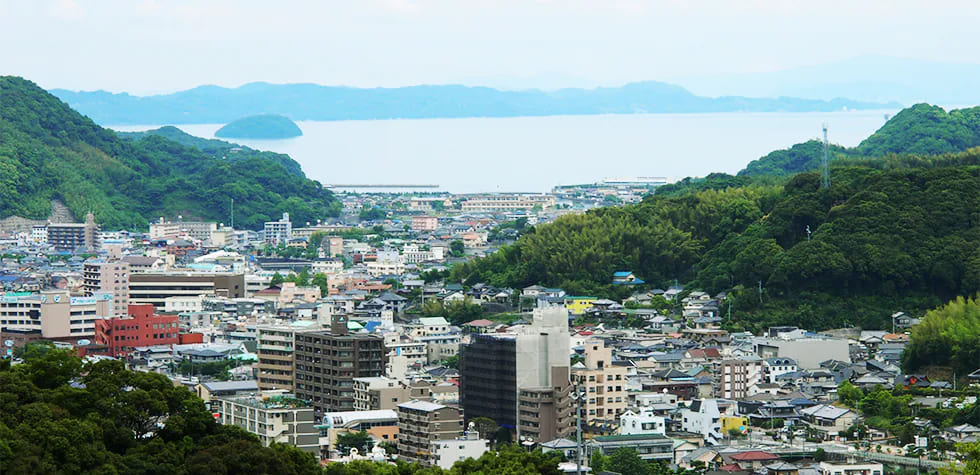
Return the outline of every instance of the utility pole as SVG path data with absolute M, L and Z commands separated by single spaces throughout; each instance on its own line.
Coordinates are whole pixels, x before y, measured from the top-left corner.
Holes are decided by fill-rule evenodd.
M 762 280 L 760 280 L 759 283 L 758 294 L 759 292 L 759 303 L 762 304 L 762 297 L 763 291 Z
M 230 220 L 231 228 L 234 229 L 234 198 L 231 198 L 230 211 Z
M 584 393 L 579 392 L 579 385 L 576 381 L 575 388 L 577 404 L 576 417 L 576 425 L 577 427 L 576 432 L 577 442 L 576 465 L 576 475 L 582 475 L 583 453 L 582 442 L 581 423 L 582 401 Z

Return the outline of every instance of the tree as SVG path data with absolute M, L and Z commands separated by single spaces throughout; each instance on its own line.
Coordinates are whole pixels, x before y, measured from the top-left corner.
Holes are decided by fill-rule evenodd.
M 967 374 L 976 369 L 977 361 L 980 361 L 980 299 L 958 297 L 939 308 L 929 311 L 917 326 L 912 329 L 910 341 L 902 356 L 903 367 L 908 371 L 913 371 L 926 364 L 937 365 L 952 365 L 958 374 Z
M 325 296 L 329 294 L 329 279 L 327 275 L 323 273 L 316 273 L 311 280 L 311 284 L 320 288 L 321 292 L 321 295 Z
M 627 447 L 621 447 L 613 452 L 609 457 L 608 463 L 605 468 L 606 470 L 623 474 L 629 474 L 642 475 L 651 473 L 651 468 L 637 453 L 634 449 Z
M 853 386 L 850 382 L 845 380 L 838 387 L 838 399 L 842 403 L 854 409 L 864 396 L 864 392 L 859 388 Z
M 459 257 L 463 255 L 465 250 L 463 241 L 459 240 L 454 240 L 450 242 L 450 251 L 453 256 Z
M 285 283 L 285 278 L 278 272 L 275 272 L 271 279 L 270 284 L 272 286 L 280 286 L 284 281 Z
M 468 422 L 473 425 L 480 437 L 492 440 L 499 426 L 493 419 L 485 417 L 476 417 Z
M 364 430 L 357 432 L 349 432 L 338 435 L 335 446 L 337 451 L 342 455 L 347 455 L 352 448 L 356 448 L 362 454 L 367 453 L 373 446 L 373 438 Z
M 443 365 L 449 368 L 455 369 L 459 369 L 459 355 L 452 355 L 443 360 Z

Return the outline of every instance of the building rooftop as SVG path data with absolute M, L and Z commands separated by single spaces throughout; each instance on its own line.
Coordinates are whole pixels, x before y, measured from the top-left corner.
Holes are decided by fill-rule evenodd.
M 429 412 L 441 409 L 447 406 L 426 401 L 417 400 L 413 400 L 408 402 L 404 403 L 398 405 L 399 408 Z

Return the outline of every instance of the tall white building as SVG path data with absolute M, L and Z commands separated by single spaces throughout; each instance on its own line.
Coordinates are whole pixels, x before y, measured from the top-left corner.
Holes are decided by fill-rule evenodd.
M 83 269 L 84 287 L 86 294 L 91 295 L 98 292 L 112 294 L 112 315 L 121 318 L 128 317 L 130 272 L 129 263 L 119 261 L 111 262 L 94 261 L 84 263 Z
M 292 224 L 290 221 L 288 213 L 283 213 L 282 218 L 278 221 L 273 221 L 265 222 L 264 229 L 264 238 L 266 243 L 273 245 L 286 244 L 292 237 Z

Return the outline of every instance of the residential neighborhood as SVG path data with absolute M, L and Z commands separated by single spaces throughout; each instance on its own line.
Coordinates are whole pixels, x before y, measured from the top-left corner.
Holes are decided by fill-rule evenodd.
M 726 297 L 677 286 L 655 289 L 627 268 L 608 276 L 628 297 L 618 301 L 541 286 L 501 288 L 481 282 L 451 283 L 446 278 L 452 264 L 489 253 L 530 226 L 579 209 L 581 202 L 566 203 L 564 195 L 546 197 L 482 196 L 452 212 L 456 197 L 394 199 L 364 196 L 344 198 L 350 210 L 402 207 L 411 213 L 401 220 L 381 215 L 355 223 L 291 223 L 287 213 L 258 231 L 236 230 L 221 223 L 159 220 L 144 230 L 102 233 L 92 219 L 77 226 L 35 224 L 20 232 L 6 231 L 0 265 L 0 334 L 6 358 L 15 358 L 29 345 L 47 341 L 90 359 L 119 359 L 132 369 L 163 374 L 201 397 L 221 424 L 236 425 L 259 436 L 263 444 L 287 443 L 315 455 L 323 463 L 399 460 L 447 468 L 460 459 L 475 458 L 506 441 L 555 452 L 581 467 L 622 447 L 632 447 L 640 457 L 677 467 L 735 473 L 883 473 L 882 464 L 950 464 L 952 444 L 979 439 L 980 429 L 967 423 L 942 427 L 909 411 L 911 431 L 883 430 L 864 402 L 846 398 L 906 394 L 913 408 L 971 408 L 976 402 L 976 388 L 955 388 L 955 381 L 901 372 L 901 355 L 917 320 L 896 312 L 893 332 L 850 329 L 818 333 L 791 326 L 770 327 L 758 335 L 726 326 Z

